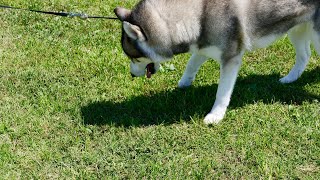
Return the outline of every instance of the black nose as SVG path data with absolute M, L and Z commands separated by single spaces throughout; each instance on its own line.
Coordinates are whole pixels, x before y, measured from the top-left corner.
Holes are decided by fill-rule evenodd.
M 131 75 L 133 78 L 136 77 L 132 72 Z
M 146 68 L 147 68 L 148 72 L 152 73 L 150 74 L 155 74 L 156 73 L 155 64 L 153 63 L 149 63 L 151 64 L 148 64 Z

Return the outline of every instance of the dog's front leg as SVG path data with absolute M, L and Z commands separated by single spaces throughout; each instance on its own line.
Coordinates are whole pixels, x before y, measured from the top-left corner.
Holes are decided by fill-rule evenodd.
M 185 71 L 183 75 L 178 84 L 178 87 L 181 88 L 185 88 L 191 86 L 195 78 L 197 73 L 201 66 L 208 58 L 197 54 L 193 54 L 188 63 Z
M 305 69 L 309 61 L 311 54 L 311 50 L 310 46 L 311 42 L 309 37 L 312 32 L 309 31 L 309 29 L 308 25 L 301 25 L 292 30 L 291 31 L 288 35 L 296 51 L 296 62 L 294 66 L 288 75 L 281 79 L 280 80 L 281 83 L 291 83 L 295 81 L 301 76 Z
M 216 124 L 220 122 L 223 118 L 226 112 L 228 106 L 230 102 L 230 100 L 234 87 L 238 74 L 242 61 L 242 57 L 243 53 L 241 53 L 241 54 L 234 57 L 225 61 L 221 61 L 220 70 L 220 80 L 217 91 L 216 98 L 214 105 L 210 113 L 205 117 L 204 122 L 206 124 Z

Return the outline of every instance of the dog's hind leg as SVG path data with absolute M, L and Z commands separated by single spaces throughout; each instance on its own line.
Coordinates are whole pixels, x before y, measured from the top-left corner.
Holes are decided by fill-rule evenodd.
M 198 71 L 203 63 L 208 59 L 207 57 L 196 54 L 193 54 L 188 63 L 185 71 L 183 75 L 178 84 L 178 87 L 181 88 L 185 88 L 191 86 L 195 78 Z
M 238 55 L 224 62 L 224 61 L 221 62 L 220 73 L 220 79 L 216 96 L 216 99 L 213 107 L 210 113 L 205 117 L 204 122 L 206 124 L 216 124 L 220 122 L 223 118 L 226 112 L 228 106 L 230 102 L 230 100 L 234 87 L 238 74 L 242 61 L 243 52 Z
M 295 81 L 301 76 L 305 69 L 309 61 L 311 54 L 311 50 L 310 46 L 311 42 L 311 38 L 310 36 L 312 32 L 310 31 L 311 29 L 310 24 L 306 23 L 307 24 L 300 25 L 296 27 L 289 32 L 289 37 L 296 51 L 296 62 L 294 66 L 287 76 L 286 76 L 279 81 L 282 83 L 290 83 Z
M 312 37 L 312 42 L 316 51 L 318 54 L 319 56 L 320 54 L 320 9 L 317 9 L 314 16 L 313 28 Z

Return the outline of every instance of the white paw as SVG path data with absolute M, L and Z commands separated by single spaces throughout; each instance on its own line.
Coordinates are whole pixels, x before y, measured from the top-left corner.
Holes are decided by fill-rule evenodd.
M 205 117 L 204 122 L 206 125 L 214 124 L 218 124 L 224 117 L 224 113 L 210 113 Z
M 187 80 L 181 79 L 178 84 L 178 88 L 182 88 L 181 89 L 189 87 L 192 85 L 192 80 Z
M 284 76 L 286 77 L 281 78 L 279 81 L 284 84 L 292 83 L 293 82 L 297 80 L 297 78 L 293 78 L 289 76 Z

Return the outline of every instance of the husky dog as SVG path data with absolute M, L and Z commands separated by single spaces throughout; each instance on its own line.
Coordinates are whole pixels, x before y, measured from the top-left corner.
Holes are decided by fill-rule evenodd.
M 316 50 L 320 54 L 320 0 L 142 0 L 131 10 L 119 7 L 115 9 L 115 13 L 122 22 L 122 47 L 124 51 L 131 60 L 130 68 L 131 74 L 135 77 L 146 75 L 150 77 L 159 70 L 160 63 L 171 58 L 176 54 L 191 52 L 192 54 L 185 71 L 178 84 L 178 88 L 186 88 L 192 84 L 201 65 L 210 57 L 220 62 L 220 79 L 215 102 L 211 111 L 204 119 L 205 124 L 219 123 L 223 118 L 229 104 L 244 53 L 259 48 L 264 48 L 280 37 L 287 33 L 296 50 L 296 63 L 288 75 L 280 79 L 280 83 L 290 83 L 298 79 L 305 69 L 311 54 L 310 45 L 312 41 Z

